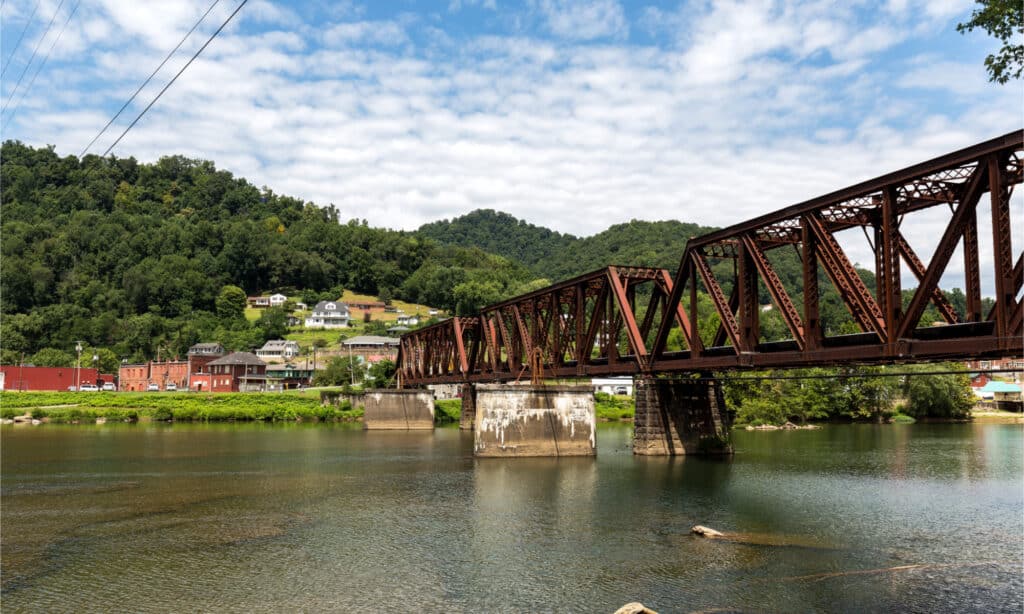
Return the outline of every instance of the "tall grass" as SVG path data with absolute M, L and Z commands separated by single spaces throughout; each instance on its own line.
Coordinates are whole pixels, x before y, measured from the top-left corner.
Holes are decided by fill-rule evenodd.
M 90 420 L 100 417 L 116 420 L 145 418 L 155 420 L 194 421 L 354 421 L 362 416 L 362 409 L 354 409 L 347 402 L 337 406 L 320 406 L 319 395 L 304 396 L 272 394 L 240 393 L 205 394 L 191 393 L 34 392 L 2 392 L 0 396 L 0 417 L 9 418 L 28 413 L 39 419 L 47 418 L 52 422 L 67 422 Z

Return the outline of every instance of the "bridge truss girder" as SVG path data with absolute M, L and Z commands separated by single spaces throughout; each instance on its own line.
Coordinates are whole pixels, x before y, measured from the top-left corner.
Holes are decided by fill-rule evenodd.
M 659 268 L 612 266 L 485 308 L 475 316 L 455 318 L 403 335 L 399 353 L 399 377 L 402 385 L 664 373 L 738 369 L 947 360 L 1020 355 L 1024 351 L 1021 290 L 1024 279 L 1024 252 L 1012 250 L 1010 198 L 1014 187 L 1024 181 L 1024 132 L 1018 131 L 688 241 L 675 277 Z M 908 215 L 939 206 L 951 212 L 931 257 L 923 260 L 900 230 Z M 834 286 L 860 332 L 852 335 L 825 336 L 821 319 L 819 272 Z M 875 288 L 863 281 L 835 235 L 851 228 L 861 228 L 874 250 Z M 982 312 L 982 272 L 978 244 L 979 215 L 990 215 L 993 257 L 989 273 L 996 300 L 987 314 Z M 938 287 L 958 247 L 963 255 L 966 313 L 961 318 Z M 761 341 L 759 291 L 761 285 L 780 314 L 791 339 L 767 343 Z M 773 249 L 796 249 L 802 271 L 798 287 L 786 287 L 772 264 Z M 934 304 L 946 326 L 921 328 L 921 318 L 929 304 Z M 904 265 L 918 283 L 911 299 L 904 306 L 901 272 Z M 698 318 L 699 294 L 709 295 L 717 318 Z M 714 262 L 731 262 L 732 279 L 718 279 Z M 683 349 L 668 348 L 671 331 L 678 330 Z M 727 296 L 723 281 L 733 287 Z

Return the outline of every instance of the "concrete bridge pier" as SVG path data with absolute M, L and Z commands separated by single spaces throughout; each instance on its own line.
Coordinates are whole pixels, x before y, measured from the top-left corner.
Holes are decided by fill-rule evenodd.
M 720 383 L 712 379 L 688 380 L 657 379 L 648 376 L 635 378 L 634 383 L 636 409 L 635 414 L 633 453 L 639 455 L 733 454 L 730 436 L 730 417 L 726 410 Z
M 551 386 L 517 385 L 477 385 L 475 398 L 474 455 L 481 457 L 596 456 L 596 425 L 593 390 L 590 386 L 555 385 Z
M 395 389 L 370 389 L 363 394 L 364 417 L 364 430 L 417 430 L 434 428 L 434 402 L 433 395 L 429 390 Z
M 459 426 L 460 430 L 473 430 L 475 421 L 476 411 L 476 386 L 471 383 L 464 383 L 461 387 L 461 407 L 460 422 Z

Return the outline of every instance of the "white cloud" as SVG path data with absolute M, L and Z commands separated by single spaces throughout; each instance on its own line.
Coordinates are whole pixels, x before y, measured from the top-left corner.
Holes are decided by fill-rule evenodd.
M 538 8 L 544 17 L 549 31 L 556 36 L 571 40 L 588 40 L 606 37 L 624 37 L 628 32 L 628 25 L 621 5 L 615 0 L 539 0 Z
M 488 206 L 561 231 L 587 235 L 630 219 L 674 219 L 726 226 L 1020 127 L 1021 87 L 986 83 L 980 57 L 961 58 L 909 27 L 905 36 L 927 52 L 882 61 L 892 48 L 853 40 L 850 35 L 905 25 L 915 11 L 899 7 L 865 22 L 854 9 L 823 2 L 728 2 L 691 10 L 688 20 L 665 21 L 681 29 L 667 47 L 630 45 L 611 35 L 601 43 L 559 40 L 520 31 L 461 37 L 408 17 L 293 26 L 294 14 L 268 14 L 223 32 L 114 151 L 148 161 L 173 152 L 211 160 L 258 185 L 322 204 L 335 203 L 346 217 L 365 218 L 375 225 L 406 228 Z M 89 51 L 65 56 L 44 71 L 4 136 L 77 154 L 169 49 L 151 27 L 156 15 L 145 7 L 132 9 L 143 23 L 124 24 L 101 5 L 82 5 L 86 9 L 72 39 Z M 923 257 L 939 223 L 925 221 L 907 231 Z M 181 9 L 167 20 L 178 39 L 199 15 Z M 187 58 L 184 52 L 139 99 L 147 102 Z M 140 108 L 138 104 L 92 151 L 103 151 Z M 850 245 L 852 259 L 870 262 L 866 246 Z

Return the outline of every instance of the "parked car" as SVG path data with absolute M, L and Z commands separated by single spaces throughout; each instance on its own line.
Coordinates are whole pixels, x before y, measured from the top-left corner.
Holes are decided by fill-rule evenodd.
M 147 388 L 147 391 L 159 391 L 160 389 L 158 384 L 154 383 L 150 383 Z
M 102 386 L 102 390 L 105 391 L 116 391 L 116 387 L 113 382 L 105 382 Z
M 164 390 L 167 391 L 177 391 L 177 387 L 175 383 L 167 383 Z
M 94 384 L 83 384 L 79 387 L 81 391 L 99 391 L 99 387 Z

